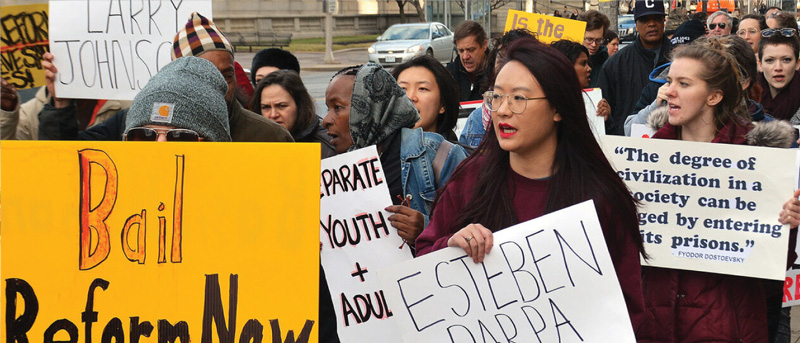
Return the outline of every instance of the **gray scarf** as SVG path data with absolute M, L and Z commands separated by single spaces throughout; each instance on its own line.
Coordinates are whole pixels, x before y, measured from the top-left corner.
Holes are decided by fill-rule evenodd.
M 381 143 L 393 133 L 405 127 L 412 127 L 420 118 L 417 110 L 393 77 L 378 64 L 368 63 L 360 68 L 356 76 L 351 103 L 349 124 L 351 134 L 354 144 L 349 150 L 350 151 Z

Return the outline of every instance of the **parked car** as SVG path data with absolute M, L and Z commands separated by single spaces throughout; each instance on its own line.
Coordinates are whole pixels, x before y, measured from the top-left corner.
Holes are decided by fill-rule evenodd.
M 415 57 L 427 54 L 444 63 L 451 62 L 455 47 L 453 40 L 453 33 L 443 24 L 436 22 L 429 23 L 397 24 L 390 26 L 379 38 L 377 42 L 368 48 L 368 60 L 386 67 L 399 65 Z
M 618 18 L 618 34 L 620 42 L 633 41 L 636 37 L 636 24 L 634 19 L 634 15 L 619 15 Z

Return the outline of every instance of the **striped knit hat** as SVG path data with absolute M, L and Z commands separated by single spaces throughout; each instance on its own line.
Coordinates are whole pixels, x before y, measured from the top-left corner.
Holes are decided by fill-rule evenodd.
M 185 27 L 178 32 L 174 38 L 172 54 L 172 60 L 186 56 L 197 56 L 205 52 L 214 50 L 229 51 L 233 56 L 234 52 L 233 45 L 217 27 L 213 22 L 196 12 L 193 12 Z

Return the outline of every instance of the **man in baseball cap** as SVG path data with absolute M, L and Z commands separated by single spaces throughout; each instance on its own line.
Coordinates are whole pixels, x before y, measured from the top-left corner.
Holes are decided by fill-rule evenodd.
M 634 108 L 643 88 L 649 81 L 648 76 L 654 68 L 667 62 L 667 57 L 671 49 L 671 44 L 665 35 L 665 9 L 663 0 L 637 0 L 634 9 L 634 16 L 639 37 L 630 45 L 609 58 L 600 74 L 599 83 L 604 98 L 608 101 L 611 108 L 611 115 L 606 122 L 606 133 L 613 135 L 624 135 L 623 124 L 628 115 L 633 114 Z

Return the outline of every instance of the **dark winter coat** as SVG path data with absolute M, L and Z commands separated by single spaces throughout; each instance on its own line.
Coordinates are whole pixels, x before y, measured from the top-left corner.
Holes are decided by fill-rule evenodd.
M 649 75 L 654 68 L 667 62 L 667 57 L 671 49 L 671 42 L 664 36 L 662 43 L 657 55 L 652 51 L 647 51 L 639 39 L 635 40 L 633 44 L 622 49 L 607 60 L 599 77 L 599 86 L 602 90 L 603 97 L 608 101 L 611 108 L 611 114 L 606 123 L 606 133 L 613 135 L 624 135 L 624 122 L 628 115 L 634 114 L 634 107 L 641 94 L 642 90 L 649 81 Z

